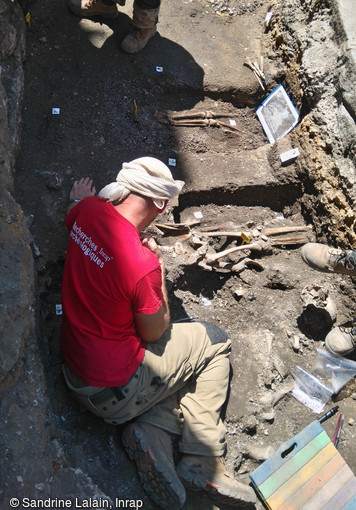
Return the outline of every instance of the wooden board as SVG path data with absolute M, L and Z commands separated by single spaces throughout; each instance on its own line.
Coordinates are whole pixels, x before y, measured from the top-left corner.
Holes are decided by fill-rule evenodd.
M 318 435 L 324 431 L 318 421 L 313 421 L 309 426 L 304 429 L 293 438 L 290 440 L 282 444 L 271 457 L 257 468 L 254 472 L 250 474 L 250 478 L 255 486 L 258 487 L 267 479 L 279 468 L 286 464 L 289 460 L 290 456 L 284 453 L 294 446 L 294 447 L 291 453 L 296 454 Z
M 252 483 L 269 510 L 356 510 L 356 478 L 318 421 L 316 420 L 289 441 L 283 443 L 276 452 L 250 475 Z
M 313 495 L 319 491 L 323 484 L 333 477 L 334 472 L 340 469 L 345 463 L 345 462 L 340 455 L 335 455 L 326 463 L 305 483 L 301 484 L 299 488 L 289 496 L 283 505 L 281 506 L 279 510 L 296 510 L 302 507 Z

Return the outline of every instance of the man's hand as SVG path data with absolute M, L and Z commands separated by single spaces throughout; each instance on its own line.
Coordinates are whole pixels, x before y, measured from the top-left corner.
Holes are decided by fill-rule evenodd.
M 78 181 L 74 181 L 72 188 L 70 192 L 69 199 L 70 202 L 67 211 L 68 213 L 72 207 L 79 201 L 83 199 L 96 194 L 96 190 L 93 184 L 93 180 L 87 177 L 81 179 Z
M 93 180 L 88 177 L 82 178 L 78 181 L 74 181 L 72 188 L 70 192 L 69 199 L 70 201 L 75 200 L 81 200 L 89 196 L 95 196 L 96 190 L 93 184 Z
M 154 239 L 151 237 L 143 234 L 141 237 L 142 245 L 147 247 L 150 251 L 156 255 L 158 259 L 161 264 L 164 262 L 162 254 L 159 247 Z

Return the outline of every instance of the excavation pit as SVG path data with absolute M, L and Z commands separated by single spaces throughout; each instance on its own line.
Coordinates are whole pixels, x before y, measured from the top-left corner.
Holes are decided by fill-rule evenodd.
M 231 389 L 225 412 L 228 440 L 227 464 L 239 480 L 248 481 L 248 475 L 259 463 L 248 454 L 252 447 L 275 448 L 309 424 L 316 416 L 291 396 L 292 371 L 297 364 L 308 370 L 323 340 L 298 324 L 303 311 L 302 290 L 313 282 L 328 289 L 336 304 L 340 323 L 355 315 L 353 279 L 314 272 L 300 260 L 300 247 L 310 239 L 350 247 L 354 240 L 354 172 L 355 152 L 354 99 L 347 78 L 351 66 L 336 1 L 272 2 L 273 17 L 267 31 L 263 26 L 267 7 L 260 2 L 225 1 L 227 12 L 222 2 L 191 1 L 163 4 L 159 32 L 149 48 L 131 58 L 116 49 L 130 18 L 130 2 L 116 21 L 82 20 L 68 12 L 65 3 L 20 2 L 32 21 L 26 25 L 24 108 L 16 111 L 12 95 L 8 103 L 13 130 L 16 114 L 21 116 L 22 136 L 16 163 L 15 198 L 22 209 L 30 235 L 23 244 L 31 245 L 36 279 L 35 300 L 30 301 L 30 320 L 26 299 L 7 318 L 8 329 L 25 321 L 22 346 L 9 374 L 5 374 L 1 412 L 6 464 L 2 469 L 2 495 L 76 497 L 102 496 L 143 499 L 146 509 L 154 508 L 138 483 L 134 466 L 126 459 L 121 446 L 119 430 L 80 410 L 67 392 L 62 376 L 59 344 L 61 279 L 68 236 L 64 224 L 68 195 L 73 181 L 87 174 L 94 179 L 97 190 L 114 179 L 123 162 L 144 155 L 152 155 L 167 163 L 174 160 L 170 167 L 176 178 L 187 181 L 178 204 L 157 220 L 154 233 L 165 254 L 172 320 L 194 317 L 219 324 L 233 339 Z M 300 113 L 300 123 L 288 136 L 270 146 L 256 115 L 256 108 L 279 82 L 283 84 Z M 224 114 L 218 118 L 239 131 L 222 126 L 172 126 L 159 122 L 158 114 L 204 112 Z M 263 92 L 252 71 L 243 64 L 247 56 L 257 60 L 262 54 L 269 77 L 268 90 Z M 352 424 L 344 428 L 339 450 L 355 473 L 356 466 Z M 354 417 L 354 379 L 336 399 L 348 420 Z M 264 247 L 261 251 L 237 250 L 209 264 L 206 258 L 244 244 L 241 232 Z M 3 215 L 10 235 L 21 220 L 21 211 L 14 207 Z M 210 508 L 210 499 L 190 494 L 184 509 Z M 18 290 L 26 272 L 3 273 L 8 286 Z M 8 267 L 21 262 L 18 253 L 27 253 L 23 247 L 4 243 L 10 250 Z M 280 154 L 297 146 L 301 156 L 286 165 L 281 165 Z M 336 420 L 325 422 L 325 428 L 332 437 Z M 168 229 L 179 224 L 183 232 Z M 52 108 L 60 108 L 59 115 L 52 115 Z

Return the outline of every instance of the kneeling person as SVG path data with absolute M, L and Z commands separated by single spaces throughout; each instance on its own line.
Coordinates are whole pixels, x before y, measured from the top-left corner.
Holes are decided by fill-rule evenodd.
M 225 429 L 220 416 L 221 408 L 226 398 L 229 380 L 229 358 L 231 343 L 225 332 L 210 323 L 171 323 L 165 280 L 164 260 L 158 246 L 153 238 L 143 236 L 141 232 L 164 210 L 169 199 L 178 194 L 184 183 L 174 180 L 168 168 L 157 159 L 146 157 L 124 164 L 115 182 L 103 188 L 96 197 L 92 181 L 87 178 L 74 183 L 70 197 L 73 202 L 65 222 L 70 232 L 64 271 L 62 290 L 63 318 L 61 334 L 62 351 L 65 359 L 64 374 L 68 385 L 85 407 L 109 423 L 118 424 L 129 422 L 122 434 L 123 444 L 130 458 L 134 459 L 144 488 L 155 503 L 162 507 L 179 509 L 186 499 L 185 486 L 206 491 L 222 502 L 236 505 L 255 502 L 254 490 L 236 481 L 224 467 L 223 458 L 226 448 Z M 175 435 L 180 436 L 179 446 L 182 456 L 178 466 L 174 465 L 172 440 Z

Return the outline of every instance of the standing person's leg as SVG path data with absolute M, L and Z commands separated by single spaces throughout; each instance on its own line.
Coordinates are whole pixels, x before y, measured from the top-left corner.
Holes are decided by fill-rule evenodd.
M 330 246 L 318 243 L 307 243 L 302 248 L 300 253 L 303 261 L 311 268 L 322 272 L 343 274 L 352 276 L 356 276 L 356 250 L 348 250 L 330 247 Z M 327 335 L 325 339 L 325 348 L 332 354 L 336 356 L 347 356 L 356 352 L 356 321 L 354 320 L 349 323 L 344 324 L 334 327 Z
M 157 30 L 158 17 L 160 8 L 161 0 L 135 0 L 133 7 L 133 24 L 129 32 L 122 41 L 120 48 L 127 53 L 135 53 L 144 48 L 149 40 L 156 34 Z
M 132 27 L 121 43 L 120 48 L 127 53 L 136 53 L 145 47 L 147 43 L 156 33 L 161 0 L 134 0 L 133 9 L 133 14 Z M 115 18 L 119 15 L 118 5 L 125 5 L 125 0 L 68 0 L 68 6 L 71 11 L 78 15 L 85 17 L 100 16 L 106 18 Z
M 318 243 L 307 243 L 302 248 L 300 253 L 303 261 L 313 269 L 323 272 L 345 274 L 352 276 L 356 276 L 356 250 L 348 250 L 330 247 L 330 246 Z
M 117 17 L 119 13 L 116 2 L 112 0 L 68 0 L 68 6 L 71 11 L 80 16 L 85 17 L 99 16 L 112 19 Z

